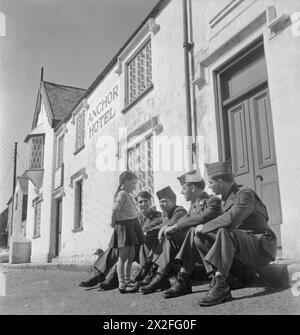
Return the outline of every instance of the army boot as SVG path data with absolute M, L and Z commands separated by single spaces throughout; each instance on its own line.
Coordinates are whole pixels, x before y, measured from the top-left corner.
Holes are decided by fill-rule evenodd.
M 137 285 L 140 286 L 144 286 L 149 285 L 152 280 L 153 279 L 155 275 L 157 270 L 157 266 L 156 265 L 152 265 L 150 269 L 147 274 L 143 280 L 137 281 Z
M 118 278 L 116 266 L 112 268 L 107 276 L 106 280 L 104 281 L 99 284 L 99 288 L 104 291 L 105 290 L 109 290 L 113 289 L 118 288 L 119 282 L 118 283 Z
M 134 279 L 134 282 L 138 282 L 144 280 L 147 275 L 149 272 L 152 266 L 151 263 L 149 263 L 147 264 L 141 268 L 140 272 L 138 274 Z
M 158 290 L 165 290 L 171 287 L 170 282 L 167 276 L 163 274 L 157 273 L 153 279 L 150 283 L 150 284 L 141 287 L 141 290 L 143 294 L 147 294 L 152 293 Z
M 192 284 L 190 278 L 191 277 L 187 274 L 182 272 L 180 272 L 175 282 L 172 287 L 167 290 L 163 292 L 164 297 L 167 298 L 171 298 L 188 294 L 192 292 Z
M 218 276 L 215 276 L 211 283 L 209 291 L 207 292 L 203 298 L 199 299 L 200 300 L 198 302 L 200 306 L 210 306 L 222 303 L 226 301 L 228 301 L 232 299 L 230 288 L 227 283 L 226 280 L 225 276 L 221 275 L 216 275 Z
M 105 280 L 105 277 L 103 273 L 99 271 L 93 276 L 93 277 L 86 281 L 82 281 L 79 285 L 79 286 L 84 287 L 92 287 L 97 285 Z

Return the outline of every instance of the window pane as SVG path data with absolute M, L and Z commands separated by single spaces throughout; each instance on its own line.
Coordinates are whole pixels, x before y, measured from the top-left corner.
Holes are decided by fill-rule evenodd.
M 77 118 L 76 125 L 76 150 L 80 149 L 84 144 L 84 140 L 85 124 L 85 111 L 82 111 Z
M 63 161 L 64 141 L 64 137 L 62 136 L 58 139 L 57 156 L 57 167 L 60 167 L 62 165 Z
M 43 159 L 43 138 L 42 136 L 32 137 L 30 157 L 30 169 L 39 169 L 43 168 L 43 163 L 42 165 Z
M 152 137 L 149 138 L 137 145 L 132 149 L 128 150 L 128 169 L 136 173 L 138 177 L 138 181 L 136 189 L 136 193 L 146 190 L 154 196 L 154 187 L 153 166 L 153 162 L 152 141 Z
M 41 216 L 41 202 L 37 202 L 35 206 L 35 211 L 34 228 L 34 236 L 40 236 L 40 232 Z
M 83 184 L 82 180 L 75 182 L 75 215 L 74 228 L 76 229 L 82 227 L 82 223 L 83 197 Z
M 151 41 L 149 41 L 131 61 L 127 66 L 128 80 L 128 93 L 127 102 L 130 103 L 134 101 L 138 97 L 148 88 L 151 86 L 152 80 L 152 70 L 151 47 Z

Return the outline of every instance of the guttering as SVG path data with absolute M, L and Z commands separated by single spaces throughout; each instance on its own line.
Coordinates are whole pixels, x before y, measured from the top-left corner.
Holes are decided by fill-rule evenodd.
M 186 107 L 186 111 L 187 133 L 186 132 L 187 140 L 187 148 L 186 146 L 187 154 L 187 160 L 188 158 L 187 167 L 190 172 L 192 169 L 192 157 L 193 153 L 192 148 L 192 123 L 191 102 L 190 79 L 190 75 L 189 52 L 193 46 L 193 44 L 189 43 L 188 30 L 188 19 L 187 0 L 182 0 L 183 10 L 183 37 L 184 59 L 185 83 Z

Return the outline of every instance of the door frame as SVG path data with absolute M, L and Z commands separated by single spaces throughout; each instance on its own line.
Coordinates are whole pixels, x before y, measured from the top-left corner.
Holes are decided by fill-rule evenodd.
M 226 108 L 223 104 L 224 100 L 222 96 L 222 89 L 221 76 L 227 71 L 234 68 L 238 64 L 246 59 L 250 54 L 261 48 L 264 50 L 263 38 L 260 38 L 242 51 L 236 54 L 233 58 L 229 60 L 219 68 L 214 70 L 213 73 L 214 93 L 216 98 L 215 102 L 216 113 L 217 139 L 219 160 L 224 161 L 229 158 L 230 144 L 228 118 L 224 118 L 224 108 Z M 232 100 L 233 101 L 237 101 L 248 94 L 249 95 L 253 91 L 268 87 L 268 79 L 267 77 L 262 80 L 256 83 L 252 86 L 241 92 L 232 98 L 226 100 L 226 105 L 230 104 Z
M 61 247 L 61 239 L 59 242 L 59 228 L 62 228 L 58 226 L 61 225 L 62 225 L 62 207 L 63 209 L 62 202 L 62 197 L 59 197 L 55 199 L 55 247 L 54 251 L 55 255 L 54 257 L 58 257 L 60 253 Z M 59 201 L 61 204 L 61 221 L 59 224 L 59 216 L 58 205 Z

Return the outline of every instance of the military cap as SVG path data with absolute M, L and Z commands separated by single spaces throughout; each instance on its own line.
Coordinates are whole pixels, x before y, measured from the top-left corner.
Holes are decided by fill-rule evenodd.
M 151 200 L 152 196 L 151 195 L 148 191 L 142 191 L 138 193 L 137 197 L 138 197 L 146 199 Z
M 207 172 L 208 176 L 224 173 L 232 174 L 231 161 L 231 159 L 228 160 L 224 162 L 206 163 Z
M 156 194 L 159 200 L 163 199 L 164 198 L 172 199 L 176 199 L 176 195 L 175 194 L 171 188 L 171 187 L 168 186 L 156 192 Z
M 177 178 L 182 186 L 183 185 L 186 183 L 197 183 L 202 181 L 203 179 L 199 170 L 193 170 Z

